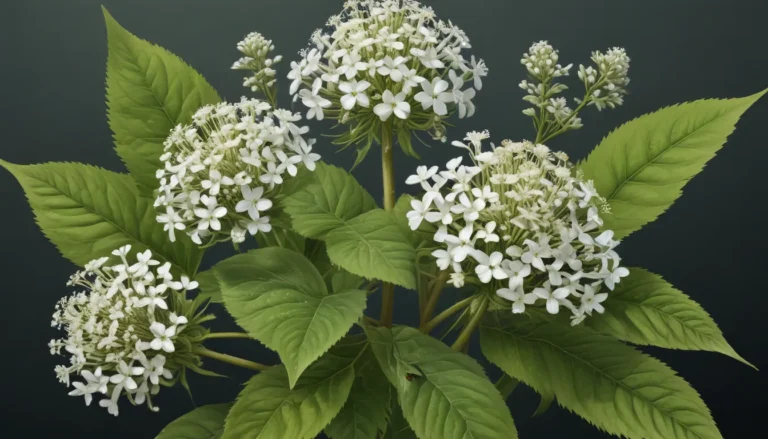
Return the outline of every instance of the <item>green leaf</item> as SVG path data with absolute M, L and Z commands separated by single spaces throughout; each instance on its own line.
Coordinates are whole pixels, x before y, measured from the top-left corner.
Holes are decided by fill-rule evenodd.
M 346 403 L 339 413 L 325 430 L 326 434 L 332 439 L 376 439 L 379 431 L 384 431 L 387 426 L 387 420 L 390 408 L 390 398 L 391 386 L 382 372 L 372 351 L 368 348 L 356 363 L 356 376 Z
M 536 410 L 533 415 L 533 417 L 539 416 L 545 413 L 551 406 L 555 399 L 554 394 L 548 393 L 544 393 L 540 395 L 540 402 Z
M 683 186 L 700 171 L 724 144 L 741 115 L 767 91 L 743 98 L 724 100 L 707 99 L 673 106 L 642 116 L 623 125 L 608 135 L 592 152 L 580 168 L 584 173 L 585 178 L 593 180 L 598 193 L 606 199 L 612 211 L 612 215 L 604 215 L 604 228 L 613 230 L 617 238 L 625 237 L 658 217 L 681 195 Z
M 370 279 L 377 279 L 412 289 L 416 287 L 415 251 L 402 232 L 391 214 L 380 209 L 376 209 L 347 221 L 345 225 L 330 232 L 326 237 L 328 255 L 333 263 L 354 274 Z
M 738 355 L 725 339 L 717 325 L 703 308 L 680 291 L 674 288 L 661 277 L 640 268 L 632 268 L 629 275 L 618 284 L 615 291 L 611 292 L 603 314 L 595 314 L 586 320 L 588 326 L 599 332 L 639 345 L 652 345 L 665 348 L 691 350 L 702 350 L 716 352 L 729 356 L 750 366 L 754 366 Z
M 503 399 L 492 383 L 488 380 L 479 364 L 467 355 L 454 351 L 441 342 L 410 327 L 366 328 L 375 354 L 384 373 L 397 390 L 399 402 L 406 419 L 420 439 L 483 438 L 493 439 L 518 438 L 514 423 Z
M 143 251 L 149 248 L 157 258 L 170 262 L 178 269 L 193 277 L 203 253 L 183 234 L 178 234 L 176 243 L 171 243 L 162 225 L 156 222 L 156 213 L 151 199 L 141 197 L 131 177 L 88 165 L 73 163 L 49 163 L 33 165 L 16 165 L 0 160 L 0 166 L 6 169 L 18 180 L 26 195 L 40 228 L 50 241 L 55 244 L 64 257 L 81 266 L 96 258 L 110 255 L 113 250 L 125 245 L 132 245 L 132 251 Z
M 407 421 L 403 415 L 402 409 L 399 404 L 398 400 L 396 398 L 392 398 L 391 407 L 391 413 L 388 426 L 384 435 L 383 439 L 418 439 L 416 435 L 410 427 Z
M 212 267 L 211 269 L 198 273 L 195 279 L 199 284 L 199 297 L 208 299 L 214 303 L 223 303 L 222 293 L 216 273 L 215 267 Z
M 367 348 L 367 343 L 364 337 L 350 336 L 341 341 L 306 371 L 293 389 L 290 389 L 288 375 L 284 365 L 276 366 L 253 377 L 238 397 L 227 419 L 223 439 L 273 439 L 277 438 L 310 439 L 318 435 L 343 407 L 352 387 L 355 378 L 354 365 Z
M 289 249 L 299 253 L 305 253 L 306 239 L 292 230 L 279 227 L 273 227 L 272 231 L 268 233 L 258 233 L 255 237 L 259 247 L 281 247 Z
M 136 180 L 142 193 L 149 194 L 159 185 L 154 173 L 161 166 L 159 158 L 163 151 L 163 143 L 172 128 L 179 124 L 190 123 L 192 114 L 200 107 L 207 104 L 215 104 L 221 100 L 217 93 L 202 76 L 175 55 L 158 46 L 136 37 L 120 26 L 107 11 L 103 8 L 108 36 L 107 95 L 109 123 L 114 135 L 116 151 Z
M 611 337 L 597 333 L 583 326 L 571 327 L 567 322 L 550 320 L 534 313 L 510 317 L 505 323 L 484 325 L 481 329 L 481 345 L 484 355 L 508 374 L 524 382 L 543 395 L 554 395 L 559 404 L 609 433 L 630 438 L 676 439 L 681 438 L 718 439 L 722 438 L 706 406 L 696 391 L 665 364 L 626 345 Z
M 221 439 L 224 429 L 225 420 L 232 404 L 217 404 L 215 405 L 208 405 L 200 407 L 180 417 L 169 424 L 156 436 L 156 439 Z
M 216 274 L 220 282 L 225 306 L 240 326 L 271 349 L 277 351 L 286 367 L 291 387 L 295 384 L 304 370 L 347 333 L 351 326 L 361 318 L 366 304 L 366 292 L 361 290 L 349 290 L 329 294 L 323 279 L 311 262 L 301 254 L 280 247 L 270 247 L 254 250 L 228 259 L 216 265 Z
M 324 238 L 326 234 L 334 229 L 344 226 L 350 220 L 366 212 L 376 208 L 376 203 L 369 193 L 347 172 L 335 166 L 319 163 L 314 173 L 315 180 L 289 196 L 282 203 L 285 210 L 291 217 L 294 229 L 299 233 L 310 238 Z

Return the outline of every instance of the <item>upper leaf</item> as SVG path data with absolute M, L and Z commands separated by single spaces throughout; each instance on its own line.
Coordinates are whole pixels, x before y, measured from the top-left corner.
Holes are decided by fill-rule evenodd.
M 156 436 L 156 439 L 221 439 L 224 429 L 225 420 L 232 404 L 217 404 L 215 405 L 208 405 L 200 407 L 180 417 L 169 424 Z
M 322 276 L 307 258 L 291 250 L 276 247 L 254 250 L 228 259 L 216 265 L 216 275 L 219 280 L 225 305 L 240 326 L 271 349 L 277 351 L 286 368 L 291 388 L 304 370 L 347 333 L 350 327 L 361 317 L 366 304 L 366 292 L 361 290 L 350 290 L 329 294 Z
M 743 113 L 767 91 L 747 97 L 727 100 L 702 100 L 670 107 L 642 116 L 623 125 L 608 135 L 593 151 L 580 167 L 586 179 L 592 179 L 599 194 L 607 199 L 612 214 L 604 215 L 604 227 L 614 231 L 617 238 L 625 237 L 658 217 L 681 195 L 683 186 L 702 169 L 723 145 Z
M 396 327 L 390 330 L 386 328 L 366 328 L 375 354 L 384 373 L 397 390 L 403 414 L 418 437 L 422 439 L 482 439 L 517 438 L 516 428 L 504 401 L 492 383 L 488 380 L 479 364 L 467 355 L 454 351 L 441 342 L 410 327 Z
M 203 252 L 184 236 L 172 244 L 162 226 L 156 222 L 156 214 L 152 200 L 140 196 L 133 180 L 128 175 L 116 173 L 92 166 L 74 163 L 50 163 L 34 165 L 16 165 L 0 160 L 0 165 L 9 171 L 19 182 L 24 190 L 41 230 L 57 247 L 64 257 L 81 266 L 96 258 L 109 255 L 115 249 L 130 244 L 136 252 L 150 249 L 158 258 L 172 263 L 180 270 L 192 276 L 196 271 Z
M 350 174 L 340 168 L 322 163 L 318 163 L 318 167 L 313 174 L 314 180 L 304 186 L 286 198 L 283 202 L 284 209 L 291 216 L 294 229 L 302 235 L 312 238 L 322 238 L 332 230 L 345 225 L 347 221 L 377 207 L 373 198 Z
M 391 213 L 380 209 L 376 209 L 349 220 L 342 226 L 331 231 L 326 237 L 328 255 L 333 263 L 354 274 L 370 279 L 377 279 L 412 289 L 416 288 L 416 257 L 414 249 L 400 229 Z
M 526 383 L 543 395 L 554 394 L 558 403 L 607 432 L 632 439 L 693 439 L 718 439 L 722 438 L 706 406 L 696 391 L 665 364 L 626 345 L 609 336 L 600 334 L 582 326 L 571 327 L 567 322 L 552 321 L 537 314 L 512 316 L 505 323 L 484 325 L 481 329 L 481 347 L 486 357 L 508 374 Z
M 322 430 L 339 412 L 347 399 L 355 377 L 354 366 L 356 361 L 368 347 L 364 337 L 350 336 L 341 341 L 306 371 L 293 389 L 289 386 L 288 375 L 284 366 L 276 366 L 253 377 L 240 394 L 227 419 L 223 439 L 272 439 L 276 438 L 309 439 L 318 435 Z
M 116 151 L 136 180 L 142 193 L 149 194 L 159 185 L 154 173 L 161 165 L 159 158 L 163 151 L 163 143 L 172 128 L 181 123 L 189 123 L 194 112 L 203 105 L 216 103 L 221 100 L 217 93 L 202 76 L 175 55 L 158 46 L 136 37 L 119 25 L 104 8 L 108 40 L 107 97 L 109 123 L 114 135 Z
M 332 439 L 376 439 L 379 432 L 386 429 L 388 416 L 390 408 L 390 396 L 391 386 L 383 374 L 371 349 L 367 349 L 357 362 L 355 370 L 355 379 L 348 398 L 344 406 L 324 432 Z
M 692 350 L 704 350 L 722 353 L 754 367 L 735 352 L 725 339 L 717 325 L 703 308 L 680 291 L 674 288 L 659 276 L 640 268 L 631 268 L 629 276 L 624 279 L 610 295 L 604 314 L 595 314 L 587 320 L 587 324 L 594 329 L 605 334 L 640 345 L 652 345 L 666 348 Z

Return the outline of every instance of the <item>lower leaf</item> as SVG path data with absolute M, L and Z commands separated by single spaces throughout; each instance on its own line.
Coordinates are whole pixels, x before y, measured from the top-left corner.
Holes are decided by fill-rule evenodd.
M 232 404 L 225 404 L 207 405 L 198 408 L 184 415 L 167 425 L 156 437 L 156 439 L 220 439 L 223 433 L 225 420 Z
M 607 432 L 633 439 L 722 439 L 708 409 L 696 391 L 665 364 L 614 339 L 581 326 L 572 327 L 566 322 L 554 321 L 536 314 L 514 316 L 503 322 L 484 325 L 481 330 L 482 351 L 488 359 L 508 374 L 521 380 L 543 395 L 554 395 L 558 403 Z

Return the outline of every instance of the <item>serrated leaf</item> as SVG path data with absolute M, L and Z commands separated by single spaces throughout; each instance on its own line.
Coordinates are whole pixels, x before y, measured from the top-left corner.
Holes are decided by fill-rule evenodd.
M 376 208 L 376 203 L 369 193 L 347 172 L 335 166 L 319 163 L 314 173 L 314 180 L 297 191 L 288 196 L 283 200 L 282 204 L 286 212 L 291 216 L 294 229 L 299 233 L 310 238 L 324 238 L 327 233 L 346 224 L 351 219 Z
M 199 292 L 198 297 L 210 299 L 209 300 L 214 303 L 222 303 L 223 301 L 221 290 L 214 266 L 211 269 L 198 273 L 195 279 L 199 284 Z
M 143 251 L 149 248 L 155 257 L 170 262 L 180 270 L 190 275 L 196 272 L 202 253 L 186 236 L 178 236 L 176 243 L 171 243 L 162 226 L 156 222 L 156 214 L 152 200 L 140 196 L 134 182 L 130 176 L 87 165 L 75 163 L 49 163 L 33 165 L 16 165 L 0 160 L 0 166 L 6 169 L 18 180 L 24 191 L 41 229 L 48 239 L 57 247 L 64 257 L 81 266 L 96 258 L 110 255 L 112 251 L 124 245 L 132 245 L 132 251 Z
M 192 114 L 200 107 L 207 104 L 215 104 L 221 100 L 217 93 L 200 74 L 175 55 L 160 47 L 134 36 L 118 24 L 107 11 L 103 8 L 108 36 L 107 97 L 109 124 L 114 134 L 116 151 L 136 180 L 141 192 L 148 195 L 159 185 L 154 173 L 161 165 L 159 158 L 163 151 L 163 143 L 172 128 L 179 124 L 190 123 Z
M 391 413 L 389 423 L 382 439 L 418 439 L 415 433 L 409 426 L 407 421 L 403 415 L 403 413 L 398 401 L 397 398 L 392 398 L 391 407 Z
M 156 439 L 221 439 L 224 429 L 225 420 L 232 404 L 225 404 L 207 405 L 198 408 L 180 417 L 169 424 L 156 436 Z
M 481 327 L 481 346 L 484 355 L 506 373 L 521 380 L 541 394 L 553 394 L 559 404 L 609 433 L 633 439 L 718 439 L 722 438 L 706 406 L 696 391 L 665 364 L 626 345 L 609 336 L 603 335 L 583 326 L 571 327 L 567 322 L 554 320 L 533 314 L 510 317 L 502 323 L 489 323 Z
M 288 373 L 283 365 L 276 366 L 253 377 L 238 397 L 227 419 L 223 439 L 273 439 L 277 438 L 308 439 L 316 437 L 339 412 L 347 399 L 355 377 L 354 366 L 357 359 L 367 348 L 367 343 L 364 337 L 350 335 L 335 346 L 307 370 L 292 390 L 289 385 Z
M 630 274 L 610 293 L 604 314 L 595 314 L 586 320 L 587 325 L 597 331 L 635 344 L 659 346 L 665 348 L 691 350 L 702 350 L 716 352 L 729 356 L 750 366 L 754 366 L 738 355 L 725 339 L 717 325 L 703 308 L 683 293 L 673 287 L 661 277 L 641 268 L 630 268 Z
M 412 289 L 416 287 L 415 251 L 390 213 L 380 209 L 375 209 L 350 220 L 343 226 L 332 230 L 326 237 L 328 255 L 333 263 L 352 273 L 368 279 L 377 279 Z
M 603 216 L 605 229 L 614 230 L 616 239 L 624 237 L 659 217 L 682 194 L 681 190 L 688 181 L 702 170 L 704 166 L 722 147 L 741 115 L 767 91 L 743 98 L 724 100 L 707 99 L 673 106 L 642 116 L 623 125 L 608 135 L 593 151 L 580 167 L 586 179 L 592 179 L 599 194 L 606 198 L 612 212 Z
M 366 331 L 377 359 L 386 376 L 397 390 L 399 402 L 405 417 L 417 436 L 422 439 L 447 439 L 458 438 L 489 439 L 518 438 L 514 423 L 504 401 L 492 383 L 488 380 L 479 364 L 467 355 L 454 351 L 441 342 L 410 327 L 396 327 L 392 329 L 367 327 Z
M 292 230 L 283 228 L 274 227 L 269 233 L 258 233 L 255 237 L 259 247 L 282 247 L 303 254 L 305 250 L 306 239 Z
M 347 333 L 350 327 L 362 316 L 366 303 L 366 292 L 361 290 L 348 290 L 329 294 L 324 281 L 319 272 L 305 256 L 278 246 L 254 250 L 228 259 L 215 266 L 226 308 L 241 327 L 272 350 L 277 351 L 286 367 L 291 387 L 295 384 L 304 370 Z
M 373 353 L 369 347 L 356 363 L 355 379 L 346 403 L 339 413 L 324 431 L 331 439 L 376 439 L 379 432 L 386 429 L 390 406 L 390 394 L 391 386 L 382 372 Z

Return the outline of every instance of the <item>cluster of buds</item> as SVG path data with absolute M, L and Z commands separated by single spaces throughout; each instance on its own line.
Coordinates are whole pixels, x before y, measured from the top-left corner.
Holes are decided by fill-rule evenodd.
M 624 49 L 618 48 L 609 49 L 605 54 L 597 51 L 593 52 L 592 59 L 596 67 L 579 65 L 578 75 L 585 87 L 585 96 L 581 99 L 573 99 L 578 106 L 574 109 L 569 107 L 566 98 L 557 96 L 569 88 L 564 84 L 556 82 L 557 78 L 568 76 L 573 64 L 562 66 L 559 62 L 559 52 L 544 40 L 533 44 L 523 56 L 521 62 L 527 70 L 528 78 L 518 85 L 527 93 L 523 99 L 533 106 L 523 110 L 523 114 L 532 117 L 538 132 L 538 140 L 543 143 L 564 132 L 583 127 L 582 120 L 577 116 L 585 106 L 594 105 L 599 111 L 606 107 L 613 108 L 622 104 L 629 80 L 628 76 L 629 60 Z
M 67 332 L 64 338 L 52 340 L 49 345 L 52 355 L 69 354 L 69 365 L 60 365 L 55 368 L 59 381 L 74 388 L 69 394 L 83 397 L 89 406 L 94 395 L 106 395 L 98 404 L 114 415 L 118 415 L 118 402 L 122 395 L 135 405 L 147 404 L 153 411 L 158 411 L 152 400 L 163 385 L 170 386 L 179 378 L 185 367 L 199 367 L 200 359 L 192 352 L 206 331 L 199 325 L 206 319 L 185 296 L 187 291 L 197 288 L 197 283 L 184 276 L 174 279 L 169 262 L 162 265 L 153 258 L 149 250 L 131 255 L 131 246 L 125 246 L 111 253 L 119 259 L 119 264 L 107 265 L 110 259 L 106 257 L 92 261 L 72 276 L 67 285 L 82 289 L 58 302 L 51 325 Z
M 237 44 L 237 49 L 245 56 L 238 60 L 233 64 L 232 69 L 237 70 L 247 70 L 252 72 L 252 75 L 244 78 L 243 86 L 250 88 L 252 92 L 262 91 L 273 106 L 276 104 L 276 81 L 275 77 L 276 73 L 274 66 L 282 60 L 281 54 L 270 58 L 270 52 L 274 51 L 274 46 L 271 40 L 266 39 L 263 35 L 257 32 L 252 32 Z
M 585 181 L 575 172 L 564 152 L 553 153 L 544 145 L 527 142 L 517 143 L 506 141 L 488 151 L 482 151 L 482 141 L 488 138 L 488 132 L 472 132 L 464 140 L 453 144 L 468 150 L 473 164 L 461 165 L 461 156 L 448 162 L 445 171 L 423 166 L 405 182 L 420 185 L 426 191 L 422 199 L 412 201 L 412 210 L 407 214 L 411 228 L 415 230 L 424 221 L 440 225 L 433 237 L 438 246 L 433 254 L 440 269 L 450 271 L 452 284 L 458 287 L 471 283 L 492 289 L 499 300 L 510 302 L 513 313 L 523 313 L 527 307 L 541 303 L 554 315 L 564 308 L 571 312 L 573 324 L 578 324 L 593 312 L 603 312 L 602 302 L 609 296 L 603 289 L 611 290 L 629 271 L 621 266 L 612 230 L 599 230 L 603 224 L 600 214 L 605 205 L 590 181 Z

